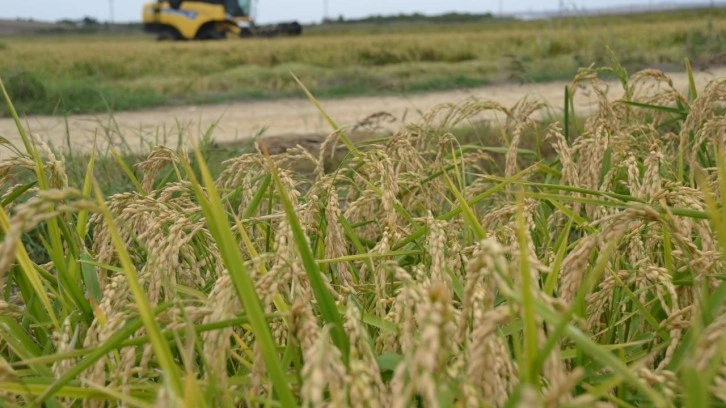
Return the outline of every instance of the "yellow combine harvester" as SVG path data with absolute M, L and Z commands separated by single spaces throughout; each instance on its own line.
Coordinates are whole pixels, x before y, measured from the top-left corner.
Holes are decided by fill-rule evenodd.
M 258 37 L 291 36 L 300 35 L 302 31 L 301 25 L 296 22 L 291 22 L 265 26 L 256 26 L 253 17 L 253 5 L 250 0 L 160 0 L 145 4 L 143 8 L 143 15 L 144 31 L 158 35 L 159 40 L 207 40 L 226 39 L 229 34 L 239 37 Z

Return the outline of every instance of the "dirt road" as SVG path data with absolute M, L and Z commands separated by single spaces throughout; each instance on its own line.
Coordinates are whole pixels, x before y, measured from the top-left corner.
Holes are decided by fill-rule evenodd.
M 218 123 L 212 137 L 220 143 L 250 138 L 262 132 L 263 136 L 288 136 L 318 134 L 327 134 L 331 131 L 322 116 L 308 100 L 300 98 L 269 101 L 253 101 L 214 105 L 162 108 L 133 112 L 119 112 L 112 119 L 107 115 L 79 115 L 68 117 L 67 124 L 63 117 L 51 116 L 30 116 L 22 119 L 33 134 L 56 148 L 65 149 L 70 145 L 74 151 L 86 151 L 93 146 L 94 135 L 98 134 L 100 145 L 111 143 L 133 149 L 146 149 L 151 145 L 160 143 L 175 148 L 180 141 L 188 145 L 201 136 L 213 123 Z M 564 87 L 570 82 L 553 82 L 533 85 L 515 85 L 511 84 L 488 86 L 473 89 L 419 94 L 411 96 L 358 97 L 320 101 L 326 112 L 341 126 L 352 125 L 372 114 L 383 111 L 393 115 L 401 122 L 414 122 L 421 118 L 421 114 L 442 103 L 459 103 L 471 98 L 495 101 L 509 108 L 526 95 L 542 98 L 555 109 L 562 107 Z M 18 147 L 22 145 L 13 121 L 8 118 L 0 118 L 0 134 Z M 713 79 L 726 77 L 726 66 L 706 72 L 699 72 L 696 77 L 699 89 Z M 594 108 L 594 98 L 581 93 L 575 100 L 577 113 L 583 113 Z M 677 89 L 685 90 L 687 86 L 686 74 L 670 74 Z M 622 93 L 620 86 L 613 83 L 610 94 L 617 99 Z M 0 148 L 0 156 L 6 155 L 8 150 Z

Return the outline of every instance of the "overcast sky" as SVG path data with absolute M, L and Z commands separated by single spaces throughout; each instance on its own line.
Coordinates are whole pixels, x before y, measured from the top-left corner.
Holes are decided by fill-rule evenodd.
M 329 17 L 336 17 L 342 15 L 348 18 L 362 17 L 375 14 L 392 14 L 420 12 L 426 14 L 438 14 L 451 11 L 480 13 L 489 12 L 498 13 L 501 5 L 505 13 L 511 12 L 557 10 L 560 0 L 520 0 L 516 1 L 496 0 L 327 0 Z M 65 18 L 78 19 L 88 15 L 103 21 L 109 20 L 110 12 L 110 0 L 68 0 L 64 1 L 42 0 L 3 0 L 0 9 L 0 18 L 30 18 L 54 21 Z M 257 16 L 258 22 L 269 22 L 289 20 L 296 20 L 306 23 L 320 21 L 324 15 L 326 0 L 258 0 Z M 657 4 L 664 0 L 563 0 L 570 7 L 591 9 L 612 6 Z M 140 21 L 141 6 L 148 0 L 114 0 L 115 21 Z M 679 0 L 678 3 L 703 3 L 705 0 Z

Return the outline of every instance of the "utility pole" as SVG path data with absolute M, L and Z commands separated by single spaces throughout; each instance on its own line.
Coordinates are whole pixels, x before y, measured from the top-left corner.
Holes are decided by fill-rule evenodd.
M 328 21 L 329 19 L 329 13 L 328 15 L 329 7 L 328 9 L 329 4 L 329 0 L 324 0 L 324 22 Z

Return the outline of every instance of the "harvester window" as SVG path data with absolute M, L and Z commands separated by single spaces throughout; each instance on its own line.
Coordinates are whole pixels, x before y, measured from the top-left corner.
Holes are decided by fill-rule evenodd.
M 249 16 L 249 0 L 225 0 L 225 9 L 227 13 L 235 17 L 242 17 Z

